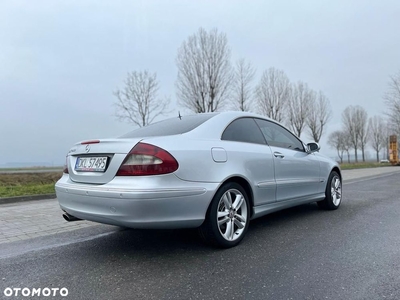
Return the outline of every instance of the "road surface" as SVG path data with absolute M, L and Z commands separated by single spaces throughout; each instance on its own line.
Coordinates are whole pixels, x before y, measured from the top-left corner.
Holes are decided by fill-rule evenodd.
M 352 178 L 343 187 L 344 201 L 338 211 L 320 211 L 315 204 L 305 205 L 269 215 L 251 222 L 247 236 L 239 246 L 226 250 L 214 249 L 202 244 L 195 230 L 127 230 L 107 225 L 84 226 L 75 230 L 43 235 L 0 244 L 0 295 L 7 299 L 17 299 L 17 297 L 5 297 L 3 292 L 8 288 L 68 288 L 68 295 L 65 299 L 382 299 L 400 299 L 400 172 L 376 178 L 369 176 L 363 179 Z

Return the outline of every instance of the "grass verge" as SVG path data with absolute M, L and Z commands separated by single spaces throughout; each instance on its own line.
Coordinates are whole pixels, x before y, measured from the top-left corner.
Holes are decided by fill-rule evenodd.
M 48 194 L 55 193 L 54 186 L 55 182 L 60 178 L 62 174 L 58 172 L 47 172 L 43 173 L 20 173 L 4 174 L 0 174 L 0 198 L 20 196 L 26 196 L 42 194 Z
M 0 198 L 4 198 L 20 196 L 29 196 L 34 195 L 49 194 L 53 194 L 55 193 L 54 184 L 46 184 L 42 185 L 25 185 L 15 186 L 1 187 L 0 185 Z

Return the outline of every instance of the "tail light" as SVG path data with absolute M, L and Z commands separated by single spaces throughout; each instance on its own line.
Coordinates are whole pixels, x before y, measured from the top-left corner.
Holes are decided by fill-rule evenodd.
M 63 168 L 63 173 L 64 173 L 68 174 L 69 173 L 68 168 L 68 156 L 66 156 L 65 164 Z
M 169 153 L 165 150 L 153 145 L 144 143 L 138 143 L 130 152 L 127 156 L 123 162 L 116 175 L 119 176 L 135 176 L 158 175 L 171 173 L 177 170 L 179 166 L 175 158 Z

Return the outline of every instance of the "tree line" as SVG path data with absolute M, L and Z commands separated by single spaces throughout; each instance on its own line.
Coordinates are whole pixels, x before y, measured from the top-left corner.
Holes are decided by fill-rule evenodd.
M 400 136 L 400 73 L 390 77 L 388 89 L 384 95 L 383 99 L 387 109 L 385 113 L 385 117 L 377 115 L 368 118 L 368 114 L 364 108 L 360 106 L 348 106 L 342 113 L 342 129 L 333 132 L 329 134 L 328 142 L 332 148 L 336 149 L 340 161 L 342 162 L 346 153 L 348 163 L 350 163 L 350 152 L 354 150 L 354 158 L 355 162 L 359 162 L 358 155 L 358 151 L 361 150 L 362 161 L 365 161 L 365 150 L 368 144 L 373 148 L 376 154 L 376 159 L 379 163 L 381 149 L 385 150 L 386 156 L 388 151 L 389 135 L 395 135 Z
M 257 112 L 287 125 L 299 138 L 304 131 L 315 141 L 319 142 L 332 115 L 332 111 L 329 100 L 322 91 L 315 91 L 302 81 L 292 83 L 284 71 L 271 67 L 263 72 L 258 82 L 254 83 L 256 70 L 249 61 L 243 58 L 238 60 L 235 64 L 231 64 L 231 52 L 226 34 L 215 29 L 207 31 L 201 27 L 197 32 L 187 38 L 178 49 L 176 59 L 178 72 L 175 84 L 177 101 L 179 105 L 195 113 L 201 113 L 219 111 L 226 109 Z M 380 116 L 374 116 L 368 119 L 367 111 L 360 106 L 349 106 L 342 113 L 342 129 L 331 133 L 329 137 L 329 144 L 336 150 L 341 162 L 345 153 L 350 162 L 350 151 L 354 150 L 354 158 L 357 163 L 359 150 L 365 162 L 365 149 L 369 143 L 376 152 L 379 161 L 379 152 L 387 145 L 388 131 L 400 136 L 400 73 L 390 78 L 388 91 L 383 97 L 388 110 L 386 119 Z M 147 71 L 133 71 L 128 74 L 123 88 L 113 92 L 116 97 L 116 115 L 119 119 L 134 123 L 138 126 L 144 126 L 150 123 L 158 116 L 169 114 L 170 97 L 158 97 L 160 84 L 155 73 Z
M 350 163 L 350 151 L 354 149 L 354 158 L 355 162 L 359 162 L 358 155 L 358 151 L 361 150 L 362 157 L 362 161 L 366 161 L 365 152 L 368 142 L 376 152 L 376 158 L 379 162 L 379 154 L 381 150 L 386 144 L 388 133 L 387 127 L 384 120 L 381 116 L 373 116 L 368 119 L 368 115 L 365 109 L 358 105 L 356 106 L 348 106 L 342 113 L 342 129 L 330 133 L 328 140 L 329 145 L 337 151 L 337 154 L 342 164 L 344 158 L 344 154 L 347 154 L 348 163 Z
M 226 34 L 219 32 L 216 28 L 210 31 L 200 28 L 196 33 L 190 36 L 182 43 L 177 52 L 176 61 L 178 72 L 175 87 L 179 105 L 195 113 L 213 112 L 228 109 L 256 112 L 288 125 L 299 138 L 306 129 L 309 136 L 318 143 L 331 116 L 331 110 L 329 101 L 322 91 L 316 92 L 303 82 L 292 83 L 284 72 L 272 67 L 264 71 L 257 84 L 253 84 L 256 70 L 249 61 L 243 58 L 238 60 L 235 64 L 231 64 L 231 52 Z M 144 126 L 150 123 L 158 116 L 170 113 L 168 109 L 170 98 L 158 98 L 159 83 L 156 73 L 151 73 L 147 71 L 134 71 L 127 74 L 124 88 L 113 92 L 117 99 L 116 104 L 117 109 L 116 115 L 119 119 L 128 121 L 140 126 Z

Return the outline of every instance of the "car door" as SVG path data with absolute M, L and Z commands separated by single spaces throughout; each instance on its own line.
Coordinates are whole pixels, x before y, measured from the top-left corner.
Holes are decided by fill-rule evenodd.
M 275 181 L 273 156 L 270 148 L 267 144 L 264 137 L 254 119 L 249 117 L 243 117 L 235 120 L 229 124 L 223 133 L 221 139 L 223 142 L 223 146 L 226 150 L 228 154 L 228 162 L 231 174 L 242 174 L 249 182 L 253 191 L 254 206 L 275 202 L 276 200 L 276 183 Z
M 287 129 L 276 123 L 268 120 L 256 119 L 256 122 L 259 126 L 266 140 L 272 151 L 274 164 L 276 185 L 276 195 L 277 201 L 283 201 L 307 197 L 318 194 L 320 184 L 320 164 L 317 156 L 313 153 L 309 154 L 306 150 L 303 143 Z

